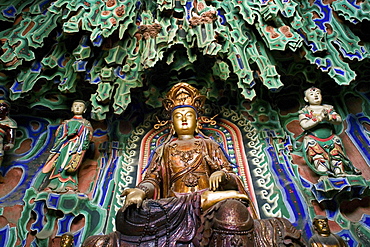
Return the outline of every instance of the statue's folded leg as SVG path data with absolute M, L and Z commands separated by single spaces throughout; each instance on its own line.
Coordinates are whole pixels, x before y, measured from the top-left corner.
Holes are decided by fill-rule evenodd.
M 84 242 L 84 247 L 101 247 L 105 246 L 110 247 L 153 246 L 163 247 L 194 246 L 200 246 L 192 242 L 197 240 L 195 236 L 200 224 L 200 202 L 201 204 L 200 194 L 196 194 L 187 195 L 179 197 L 167 198 L 156 200 L 144 200 L 142 206 L 138 208 L 134 204 L 125 209 L 121 207 L 116 216 L 116 227 L 117 231 L 108 235 L 98 235 L 90 237 Z
M 179 197 L 167 198 L 156 200 L 145 200 L 138 210 L 135 205 L 129 207 L 124 211 L 119 210 L 116 217 L 116 223 L 117 229 L 129 243 L 148 245 L 154 243 L 154 246 L 177 246 L 181 243 L 188 244 L 192 243 L 197 230 L 200 224 L 200 194 L 190 194 Z

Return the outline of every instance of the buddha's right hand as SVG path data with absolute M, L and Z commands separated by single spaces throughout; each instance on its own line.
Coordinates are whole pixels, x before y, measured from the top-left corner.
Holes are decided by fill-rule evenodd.
M 121 195 L 121 197 L 127 196 L 126 197 L 125 203 L 123 208 L 125 209 L 129 206 L 134 204 L 138 205 L 137 206 L 138 209 L 142 204 L 143 201 L 146 197 L 146 193 L 142 190 L 138 188 L 127 188 L 129 189 L 125 189 Z

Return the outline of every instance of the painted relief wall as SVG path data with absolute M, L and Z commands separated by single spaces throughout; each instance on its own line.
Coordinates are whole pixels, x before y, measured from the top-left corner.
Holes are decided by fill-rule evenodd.
M 164 95 L 176 82 L 185 81 L 195 86 L 207 96 L 206 115 L 215 118 L 217 125 L 203 124 L 204 132 L 211 136 L 224 147 L 249 191 L 260 218 L 285 217 L 301 230 L 306 241 L 313 235 L 312 220 L 317 215 L 327 216 L 332 231 L 343 238 L 349 246 L 370 246 L 370 196 L 369 192 L 370 168 L 370 90 L 369 35 L 366 28 L 369 24 L 370 8 L 368 1 L 336 1 L 252 0 L 248 1 L 176 0 L 171 1 L 91 0 L 10 0 L 0 2 L 0 99 L 10 103 L 9 116 L 17 123 L 14 146 L 5 152 L 1 168 L 4 182 L 0 184 L 0 246 L 59 246 L 62 234 L 69 232 L 73 234 L 75 246 L 80 246 L 89 235 L 113 232 L 115 228 L 115 214 L 124 203 L 119 194 L 126 188 L 133 187 L 140 180 L 151 150 L 164 139 L 169 129 L 153 129 L 154 125 L 166 119 L 160 106 Z M 332 105 L 343 120 L 335 129 L 353 166 L 362 171 L 361 175 L 324 178 L 310 169 L 302 151 L 303 139 L 298 112 L 307 104 L 304 100 L 304 91 L 312 86 L 320 87 L 324 104 Z M 76 171 L 77 188 L 70 191 L 48 190 L 52 174 L 44 168 L 57 140 L 57 129 L 64 121 L 73 117 L 71 107 L 74 100 L 83 100 L 89 103 L 82 117 L 90 122 L 92 130 L 89 142 L 84 142 L 84 154 Z

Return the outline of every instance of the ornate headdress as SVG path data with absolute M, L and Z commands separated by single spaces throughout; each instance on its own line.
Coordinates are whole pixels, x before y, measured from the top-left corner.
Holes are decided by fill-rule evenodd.
M 177 108 L 184 107 L 189 107 L 193 108 L 196 112 L 199 120 L 198 124 L 203 123 L 208 123 L 212 125 L 216 125 L 216 121 L 214 119 L 217 115 L 209 119 L 208 117 L 202 116 L 204 110 L 204 106 L 206 98 L 206 96 L 200 94 L 199 90 L 187 83 L 182 82 L 174 85 L 170 91 L 166 95 L 162 103 L 165 109 L 169 112 L 171 112 Z M 153 128 L 158 129 L 161 127 L 166 125 L 169 121 L 160 121 L 158 118 L 158 123 Z M 198 128 L 201 129 L 201 125 L 199 125 Z
M 170 112 L 179 107 L 190 107 L 194 108 L 196 112 L 200 115 L 203 113 L 203 109 L 206 98 L 205 96 L 200 94 L 198 90 L 194 87 L 187 83 L 181 82 L 183 83 L 178 83 L 172 87 L 172 89 L 167 93 L 165 98 L 163 101 L 163 105 L 166 110 Z

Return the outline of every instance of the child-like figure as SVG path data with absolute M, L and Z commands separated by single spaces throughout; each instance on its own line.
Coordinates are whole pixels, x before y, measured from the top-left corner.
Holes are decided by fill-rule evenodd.
M 334 177 L 350 175 L 357 175 L 362 173 L 358 169 L 354 167 L 346 155 L 340 137 L 335 134 L 333 126 L 343 123 L 341 117 L 334 109 L 331 105 L 322 104 L 322 99 L 321 90 L 315 87 L 311 87 L 305 91 L 305 95 L 304 100 L 309 103 L 299 113 L 299 119 L 301 127 L 305 130 L 306 136 L 304 137 L 303 144 L 305 159 L 309 167 L 316 173 L 321 176 L 329 176 Z

